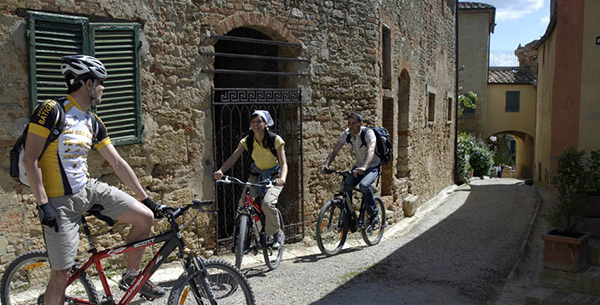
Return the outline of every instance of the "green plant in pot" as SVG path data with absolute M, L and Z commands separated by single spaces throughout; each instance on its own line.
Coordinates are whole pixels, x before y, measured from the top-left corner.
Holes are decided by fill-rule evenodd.
M 588 169 L 585 163 L 585 151 L 578 151 L 571 147 L 561 153 L 557 158 L 557 169 L 552 181 L 558 192 L 557 201 L 554 205 L 548 217 L 550 224 L 556 229 L 557 233 L 564 236 L 577 237 L 578 235 L 577 229 L 582 219 L 586 203 L 587 197 L 586 193 Z
M 578 229 L 583 219 L 583 213 L 587 204 L 587 190 L 590 186 L 590 171 L 594 170 L 589 167 L 586 151 L 579 151 L 571 147 L 563 151 L 557 158 L 557 170 L 552 182 L 558 193 L 557 200 L 552 207 L 547 219 L 555 229 L 543 236 L 545 242 L 544 265 L 549 268 L 572 272 L 576 272 L 587 264 L 587 259 L 590 234 L 579 232 Z
M 596 196 L 600 196 L 600 149 L 595 151 L 591 151 L 587 159 L 588 177 L 586 186 L 586 190 L 589 195 Z

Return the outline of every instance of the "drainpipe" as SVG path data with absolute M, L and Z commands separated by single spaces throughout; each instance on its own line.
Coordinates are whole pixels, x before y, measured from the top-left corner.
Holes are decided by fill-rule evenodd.
M 456 176 L 457 170 L 457 156 L 458 134 L 458 79 L 459 63 L 458 59 L 459 49 L 459 42 L 458 35 L 459 31 L 458 29 L 459 21 L 458 4 L 458 0 L 456 0 L 454 8 L 455 18 L 455 91 L 454 95 L 455 107 L 455 120 L 454 118 L 455 128 L 454 132 L 455 134 L 454 161 L 453 172 L 453 179 L 455 184 L 458 184 L 459 182 Z

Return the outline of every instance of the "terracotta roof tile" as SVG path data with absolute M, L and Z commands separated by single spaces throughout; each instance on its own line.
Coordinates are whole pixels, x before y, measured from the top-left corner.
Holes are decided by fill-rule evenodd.
M 537 77 L 531 69 L 524 67 L 490 67 L 488 75 L 488 84 L 531 84 L 535 83 Z
M 461 10 L 466 10 L 485 9 L 494 9 L 495 7 L 491 5 L 485 3 L 475 2 L 458 2 L 459 8 Z

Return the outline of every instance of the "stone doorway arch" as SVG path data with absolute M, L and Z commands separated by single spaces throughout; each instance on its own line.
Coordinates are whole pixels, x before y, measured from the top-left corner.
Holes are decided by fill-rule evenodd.
M 214 135 L 213 140 L 216 167 L 220 166 L 233 152 L 248 130 L 251 112 L 258 109 L 268 110 L 276 123 L 271 129 L 284 138 L 288 168 L 288 174 L 285 187 L 279 198 L 278 207 L 284 217 L 286 238 L 301 239 L 304 233 L 303 223 L 302 176 L 301 155 L 302 151 L 301 134 L 301 92 L 296 71 L 300 61 L 295 58 L 301 49 L 301 45 L 272 39 L 272 31 L 263 31 L 263 26 L 245 26 L 232 29 L 222 35 L 215 35 L 214 51 L 209 54 L 215 56 L 214 69 L 206 70 L 214 73 L 212 95 L 212 100 Z M 217 249 L 219 251 L 230 251 L 238 199 L 242 188 L 219 184 L 215 191 L 218 212 L 217 229 Z M 252 158 L 245 153 L 227 173 L 244 180 L 248 178 Z
M 398 139 L 396 147 L 398 152 L 397 157 L 397 172 L 396 177 L 400 179 L 404 178 L 408 180 L 410 176 L 409 155 L 409 138 L 410 134 L 409 129 L 410 81 L 410 77 L 409 72 L 405 69 L 403 69 L 400 74 L 398 81 L 399 86 L 398 91 Z

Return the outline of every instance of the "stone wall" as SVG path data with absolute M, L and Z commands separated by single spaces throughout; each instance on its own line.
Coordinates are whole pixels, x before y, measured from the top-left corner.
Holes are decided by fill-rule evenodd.
M 300 55 L 311 62 L 298 68 L 311 76 L 291 81 L 303 90 L 303 173 L 304 223 L 307 237 L 313 237 L 314 223 L 320 207 L 338 189 L 338 182 L 316 173 L 346 125 L 345 115 L 352 110 L 362 111 L 368 124 L 381 125 L 384 116 L 391 116 L 394 127 L 393 142 L 408 141 L 408 174 L 399 176 L 394 172 L 394 193 L 384 200 L 391 211 L 397 211 L 395 219 L 400 219 L 403 198 L 418 196 L 423 202 L 452 182 L 454 161 L 455 117 L 447 121 L 447 96 L 455 97 L 455 8 L 446 1 L 403 0 L 399 1 L 324 1 L 262 0 L 210 1 L 198 0 L 134 1 L 127 5 L 118 0 L 82 1 L 54 0 L 7 0 L 0 4 L 0 70 L 3 99 L 0 103 L 0 139 L 2 153 L 5 157 L 27 121 L 29 110 L 24 18 L 17 13 L 17 9 L 24 9 L 142 23 L 143 48 L 141 64 L 144 143 L 118 147 L 118 151 L 130 164 L 153 198 L 174 205 L 186 204 L 193 198 L 210 199 L 214 197 L 211 107 L 212 74 L 201 73 L 201 68 L 212 68 L 213 57 L 200 55 L 198 51 L 213 51 L 215 42 L 209 35 L 224 35 L 237 27 L 249 27 L 262 32 L 277 40 L 299 43 L 304 46 Z M 11 180 L 8 174 L 8 158 L 3 158 L 0 176 L 0 247 L 5 242 L 6 247 L 0 250 L 0 267 L 22 251 L 43 247 L 38 222 L 34 215 L 34 199 L 29 190 Z M 402 140 L 399 132 L 398 81 L 401 71 L 407 71 L 410 78 L 409 133 Z M 392 40 L 392 88 L 382 88 L 382 69 L 381 32 L 384 23 L 390 29 Z M 92 175 L 113 185 L 122 186 L 110 167 L 96 152 L 89 159 Z M 200 216 L 200 222 L 206 225 L 202 233 L 205 248 L 214 249 L 215 228 L 212 219 Z M 436 120 L 427 123 L 427 86 L 436 88 Z M 111 230 L 108 238 L 99 242 L 104 246 L 122 240 L 128 228 L 118 226 Z M 334 163 L 335 168 L 343 169 L 351 167 L 350 151 L 345 147 Z M 383 113 L 382 99 L 394 101 L 393 113 Z M 393 169 L 399 160 L 398 149 L 394 149 Z M 157 221 L 156 232 L 165 225 Z

